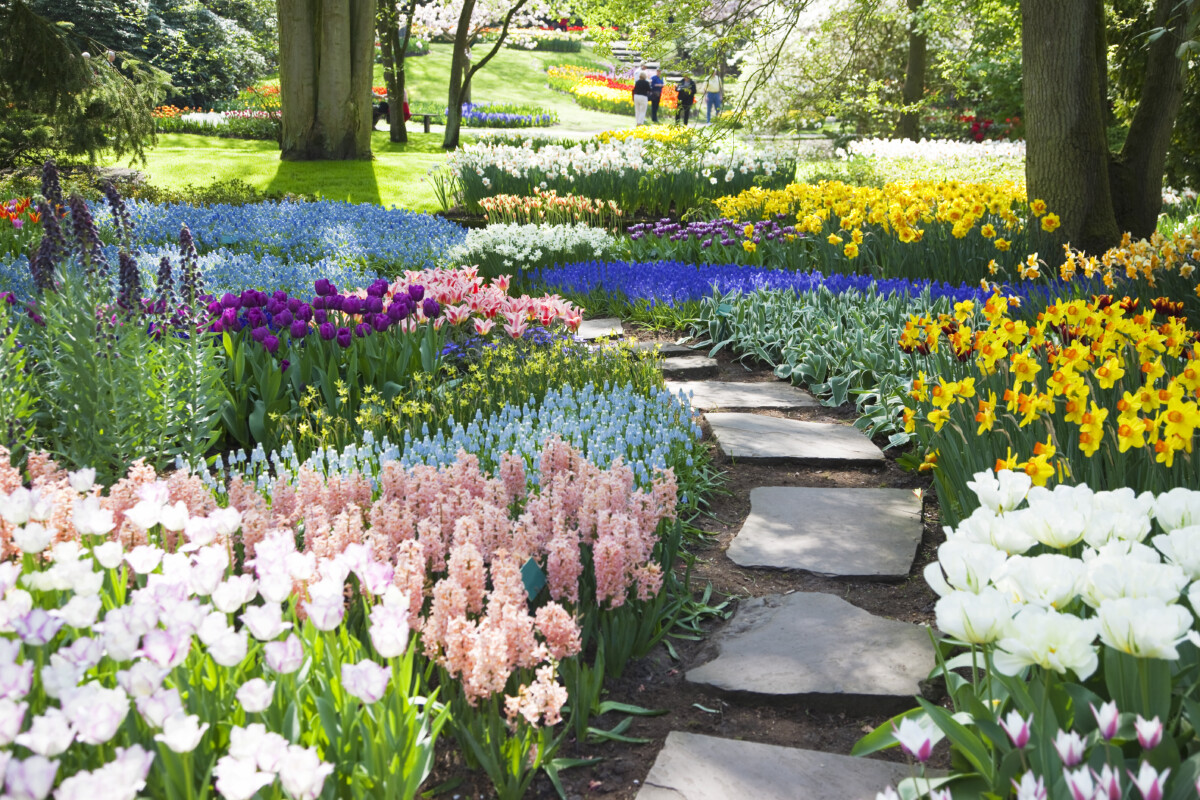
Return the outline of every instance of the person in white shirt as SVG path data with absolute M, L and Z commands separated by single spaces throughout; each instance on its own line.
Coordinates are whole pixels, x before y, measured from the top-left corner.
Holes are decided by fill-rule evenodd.
M 715 107 L 719 115 L 723 100 L 723 81 L 719 73 L 715 71 L 708 76 L 705 82 L 703 90 L 705 95 L 706 109 L 706 122 L 711 123 L 712 114 Z

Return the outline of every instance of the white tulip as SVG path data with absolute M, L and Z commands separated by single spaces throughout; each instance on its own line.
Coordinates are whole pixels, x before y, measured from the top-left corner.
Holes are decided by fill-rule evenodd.
M 1200 525 L 1191 525 L 1176 528 L 1151 540 L 1151 544 L 1161 552 L 1168 561 L 1181 567 L 1193 580 L 1200 577 Z
M 1022 526 L 1008 519 L 1008 515 L 997 516 L 982 506 L 961 522 L 958 528 L 952 531 L 947 529 L 947 539 L 958 539 L 985 543 L 1010 555 L 1024 553 L 1037 544 L 1037 540 L 1030 536 Z
M 1099 609 L 1100 638 L 1108 646 L 1136 657 L 1175 660 L 1179 657 L 1176 645 L 1183 641 L 1195 621 L 1191 612 L 1179 605 L 1168 605 L 1159 600 L 1151 598 L 1120 598 L 1104 602 Z
M 1011 623 L 1015 606 L 1003 593 L 994 588 L 988 587 L 977 593 L 962 591 L 951 592 L 938 600 L 936 606 L 936 625 L 941 631 L 959 640 L 975 644 L 990 643 L 1005 635 Z
M 1002 674 L 1017 675 L 1023 668 L 1034 665 L 1062 674 L 1072 670 L 1080 680 L 1086 680 L 1097 668 L 1098 660 L 1094 643 L 1100 625 L 1093 619 L 1085 619 L 1036 606 L 1026 606 L 1017 613 L 1009 630 L 1009 635 L 999 640 L 993 663 Z
M 982 506 L 997 514 L 1014 509 L 1024 500 L 1032 485 L 1032 478 L 1023 472 L 1007 470 L 994 473 L 991 469 L 974 474 L 972 481 L 967 481 L 966 486 L 974 492 Z
M 1009 559 L 993 577 L 993 583 L 1019 603 L 1053 607 L 1059 609 L 1064 608 L 1078 595 L 1084 572 L 1084 564 L 1080 561 L 1061 554 L 1045 554 L 1034 557 L 1016 556 Z
M 938 547 L 938 560 L 927 565 L 924 571 L 926 581 L 934 591 L 943 596 L 954 590 L 978 592 L 988 585 L 992 576 L 1007 560 L 1007 555 L 990 544 L 955 538 L 947 541 Z
M 1086 563 L 1082 593 L 1084 601 L 1092 608 L 1099 608 L 1105 601 L 1128 597 L 1139 597 L 1156 599 L 1165 604 L 1176 603 L 1188 582 L 1187 576 L 1181 568 L 1173 564 L 1163 564 L 1129 556 L 1106 555 L 1094 558 Z
M 1179 487 L 1159 495 L 1155 499 L 1155 515 L 1160 526 L 1166 532 L 1193 525 L 1200 525 L 1200 492 Z
M 209 725 L 205 723 L 201 725 L 197 716 L 178 713 L 167 718 L 164 722 L 162 733 L 156 734 L 155 740 L 163 743 L 174 752 L 183 754 L 192 752 L 199 744 Z

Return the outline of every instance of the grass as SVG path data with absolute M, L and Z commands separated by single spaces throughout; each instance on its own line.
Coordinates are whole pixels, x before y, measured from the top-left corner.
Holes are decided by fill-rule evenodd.
M 433 212 L 440 208 L 429 185 L 422 180 L 429 169 L 445 160 L 440 134 L 410 133 L 408 146 L 393 145 L 385 132 L 376 131 L 372 143 L 376 158 L 372 161 L 285 162 L 280 160 L 277 143 L 270 141 L 243 140 L 184 134 L 159 135 L 158 146 L 147 153 L 147 163 L 140 168 L 153 184 L 173 188 L 204 185 L 216 181 L 237 178 L 263 190 L 316 194 L 331 199 L 392 205 L 419 211 Z
M 429 169 L 445 160 L 440 129 L 425 135 L 418 124 L 409 123 L 409 143 L 403 146 L 392 143 L 381 126 L 372 137 L 373 161 L 281 162 L 277 143 L 184 134 L 160 134 L 157 147 L 147 153 L 147 163 L 140 168 L 152 183 L 172 189 L 236 178 L 264 190 L 322 195 L 327 198 L 392 205 L 428 213 L 440 209 L 430 185 L 422 180 Z M 547 89 L 544 78 L 545 67 L 558 63 L 604 67 L 592 54 L 589 44 L 581 54 L 532 52 L 502 48 L 471 82 L 473 102 L 529 102 L 559 113 L 560 125 L 536 130 L 557 134 L 591 133 L 632 124 L 631 118 L 580 109 L 569 96 Z M 434 43 L 428 56 L 406 58 L 408 90 L 411 99 L 445 102 L 451 57 L 451 45 Z M 470 141 L 480 129 L 463 129 L 463 141 Z M 377 64 L 374 85 L 383 85 L 382 67 Z M 488 52 L 477 46 L 475 53 Z

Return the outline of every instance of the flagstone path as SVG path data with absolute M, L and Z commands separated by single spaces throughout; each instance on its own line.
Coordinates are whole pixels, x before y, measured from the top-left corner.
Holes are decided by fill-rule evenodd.
M 809 394 L 783 382 L 692 379 L 717 377 L 718 363 L 674 344 L 659 348 L 664 376 L 690 378 L 667 386 L 683 394 L 704 417 L 719 452 L 732 461 L 727 470 L 764 476 L 763 484 L 750 491 L 750 513 L 725 553 L 745 573 L 803 574 L 882 581 L 910 578 L 923 531 L 921 500 L 906 489 L 866 488 L 887 458 L 872 441 L 849 424 L 791 419 L 781 413 L 821 408 Z M 732 701 L 773 709 L 793 707 L 798 715 L 817 711 L 864 715 L 893 714 L 911 707 L 934 663 L 934 650 L 926 627 L 875 615 L 836 595 L 817 591 L 790 591 L 742 600 L 732 618 L 712 634 L 686 672 L 686 684 L 720 692 Z M 636 800 L 794 800 L 872 800 L 878 791 L 910 774 L 902 763 L 676 731 L 670 732 Z M 825 488 L 794 485 L 797 465 L 864 472 L 863 488 Z M 600 320 L 594 329 L 619 327 L 609 320 Z M 770 475 L 779 475 L 781 485 L 771 485 Z

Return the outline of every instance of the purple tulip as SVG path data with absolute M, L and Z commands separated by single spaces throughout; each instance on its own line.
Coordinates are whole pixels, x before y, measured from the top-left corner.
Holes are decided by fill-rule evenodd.
M 393 302 L 386 311 L 386 314 L 391 321 L 397 322 L 409 315 L 409 309 L 406 303 Z
M 266 335 L 262 342 L 263 346 L 272 354 L 274 354 L 278 351 L 280 343 L 279 339 L 273 335 Z
M 321 309 L 316 311 L 314 315 L 313 315 L 318 324 L 324 324 L 328 319 L 328 314 L 325 310 Z
M 363 338 L 369 335 L 373 329 L 371 325 L 367 323 L 360 323 L 355 326 L 355 335 L 359 338 Z
M 385 314 L 380 313 L 375 316 L 372 323 L 374 328 L 377 332 L 382 332 L 386 331 L 391 323 L 390 318 Z
M 344 298 L 340 295 L 333 295 L 326 298 L 325 307 L 328 310 L 342 310 L 344 307 Z
M 332 340 L 336 334 L 336 329 L 330 322 L 322 322 L 319 327 L 319 334 L 321 339 L 325 341 Z
M 306 322 L 299 320 L 295 320 L 290 324 L 289 331 L 290 335 L 294 338 L 302 338 L 307 335 L 309 329 Z
M 265 325 L 252 328 L 251 335 L 254 341 L 261 343 L 263 343 L 270 330 Z
M 294 318 L 291 312 L 284 307 L 280 312 L 275 315 L 272 321 L 273 325 L 280 329 L 287 327 L 293 322 Z
M 438 303 L 430 297 L 424 300 L 422 305 L 422 309 L 427 319 L 435 319 L 440 313 L 441 309 Z
M 280 302 L 286 303 L 288 299 L 288 296 L 286 292 L 282 290 L 276 290 L 272 295 L 274 299 Z
M 342 301 L 341 310 L 347 314 L 356 315 L 362 313 L 364 304 L 361 298 L 351 296 L 346 298 Z
M 378 279 L 370 285 L 367 290 L 368 295 L 374 297 L 382 298 L 389 288 L 388 282 L 382 279 Z
M 265 308 L 266 312 L 272 315 L 276 315 L 286 307 L 276 299 L 273 297 L 268 299 Z
M 317 295 L 321 297 L 327 297 L 336 294 L 336 287 L 327 279 L 319 279 L 314 284 Z
M 297 308 L 293 310 L 296 318 L 307 322 L 312 320 L 313 316 L 313 310 L 311 306 L 307 304 L 300 303 Z
M 207 305 L 207 310 L 209 314 L 214 316 L 218 314 L 222 311 L 223 307 L 220 301 L 213 301 Z
M 233 308 L 226 308 L 222 313 L 220 321 L 224 330 L 235 331 L 239 329 L 237 314 L 237 310 Z
M 319 296 L 312 300 L 311 305 L 312 309 L 324 309 L 326 306 L 326 298 Z
M 424 296 L 424 287 L 419 285 L 413 285 L 408 288 L 409 298 L 415 303 L 420 302 Z
M 248 323 L 254 327 L 261 327 L 267 325 L 267 319 L 261 308 L 253 307 L 246 312 L 246 319 Z
M 286 301 L 287 309 L 294 314 L 297 313 L 300 308 L 303 304 L 298 298 L 291 298 Z
M 257 293 L 252 289 L 248 289 L 243 291 L 240 297 L 241 305 L 248 308 L 258 306 L 257 299 Z
M 222 297 L 220 301 L 222 307 L 227 309 L 238 308 L 240 304 L 238 297 L 230 293 L 225 293 Z
M 337 332 L 337 342 L 341 347 L 346 348 L 350 346 L 352 339 L 351 331 L 345 327 L 340 327 Z
M 383 309 L 383 302 L 381 298 L 377 296 L 371 296 L 366 301 L 366 309 L 369 313 L 376 314 L 382 313 Z
M 280 363 L 281 372 L 286 372 L 290 365 L 290 361 L 287 359 L 282 359 Z

